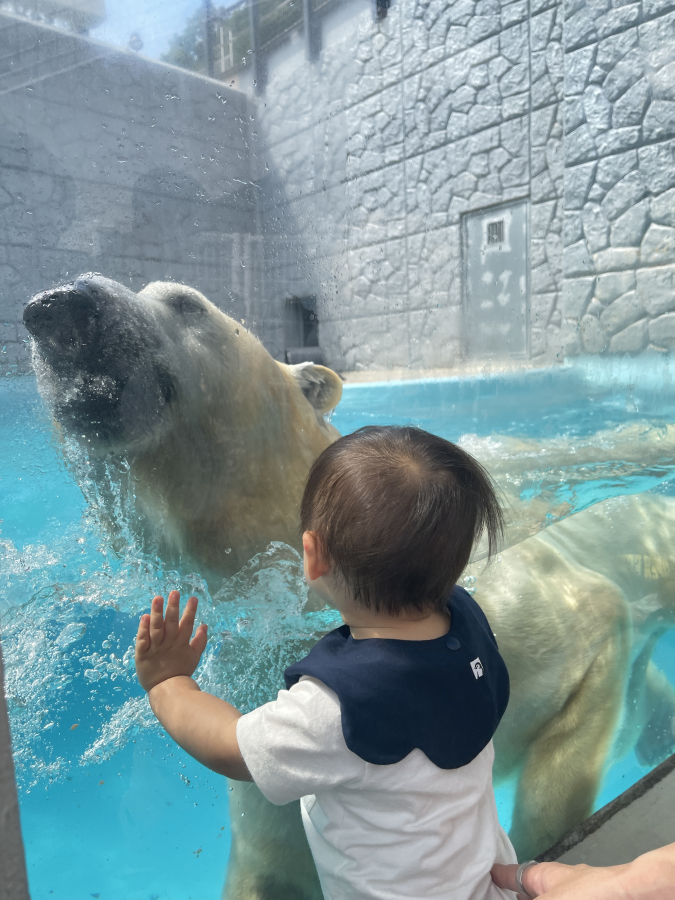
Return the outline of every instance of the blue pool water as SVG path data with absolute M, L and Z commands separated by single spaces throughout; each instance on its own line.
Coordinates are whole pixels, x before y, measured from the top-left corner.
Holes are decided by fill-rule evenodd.
M 104 542 L 88 509 L 72 468 L 63 462 L 32 378 L 0 383 L 1 616 L 7 687 L 21 799 L 22 823 L 33 899 L 175 900 L 219 898 L 230 849 L 226 782 L 189 759 L 154 726 L 128 660 L 137 620 L 152 595 L 177 584 L 198 594 L 213 637 L 201 677 L 244 707 L 257 704 L 273 693 L 294 641 L 314 636 L 334 621 L 334 613 L 318 614 L 312 620 L 302 613 L 302 578 L 297 556 L 281 547 L 232 581 L 226 603 L 213 602 L 198 574 L 167 571 L 132 545 L 115 550 Z M 610 369 L 587 364 L 499 376 L 347 386 L 332 423 L 343 432 L 374 423 L 412 423 L 455 440 L 466 434 L 576 440 L 632 422 L 675 423 L 675 392 L 669 367 L 625 362 Z M 653 489 L 669 492 L 675 467 L 665 462 L 656 469 L 626 468 L 620 477 L 590 480 L 581 506 L 616 493 Z M 632 754 L 608 771 L 597 805 L 604 804 L 645 773 Z M 675 684 L 675 636 L 668 634 L 657 645 L 656 660 Z M 231 645 L 233 675 L 221 685 L 214 655 Z M 511 806 L 510 789 L 498 790 L 500 817 L 508 828 Z

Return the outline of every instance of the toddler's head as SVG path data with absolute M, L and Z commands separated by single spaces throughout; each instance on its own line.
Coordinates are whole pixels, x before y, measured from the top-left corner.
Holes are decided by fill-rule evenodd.
M 503 517 L 492 481 L 480 464 L 458 446 L 430 433 L 413 427 L 369 426 L 337 440 L 318 457 L 310 471 L 301 506 L 302 532 L 312 532 L 331 568 L 331 574 L 341 579 L 355 603 L 375 611 L 394 615 L 443 609 L 449 593 L 468 563 L 474 544 L 486 530 L 491 555 L 503 531 Z

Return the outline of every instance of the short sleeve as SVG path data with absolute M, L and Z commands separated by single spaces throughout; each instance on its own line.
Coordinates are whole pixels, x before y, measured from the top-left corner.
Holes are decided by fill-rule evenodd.
M 255 783 L 271 803 L 282 805 L 307 795 L 342 786 L 358 786 L 366 771 L 366 763 L 348 749 L 343 736 L 339 701 L 336 694 L 317 679 L 305 676 L 288 690 L 280 690 L 277 699 L 243 716 L 237 721 L 236 732 L 240 751 Z

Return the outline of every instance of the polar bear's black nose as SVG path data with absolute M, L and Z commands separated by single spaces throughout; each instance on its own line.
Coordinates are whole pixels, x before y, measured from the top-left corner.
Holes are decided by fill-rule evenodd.
M 23 321 L 28 331 L 41 345 L 45 344 L 63 351 L 80 350 L 90 344 L 97 329 L 97 320 L 100 312 L 96 293 L 88 290 L 84 286 L 74 283 L 40 293 L 33 298 L 24 309 Z

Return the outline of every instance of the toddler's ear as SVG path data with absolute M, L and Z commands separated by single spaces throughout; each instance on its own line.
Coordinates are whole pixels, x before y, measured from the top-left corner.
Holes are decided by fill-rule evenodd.
M 310 531 L 305 531 L 302 538 L 303 546 L 304 569 L 308 580 L 311 582 L 326 574 L 330 569 L 330 564 L 326 559 L 322 549 L 321 544 L 314 532 Z

